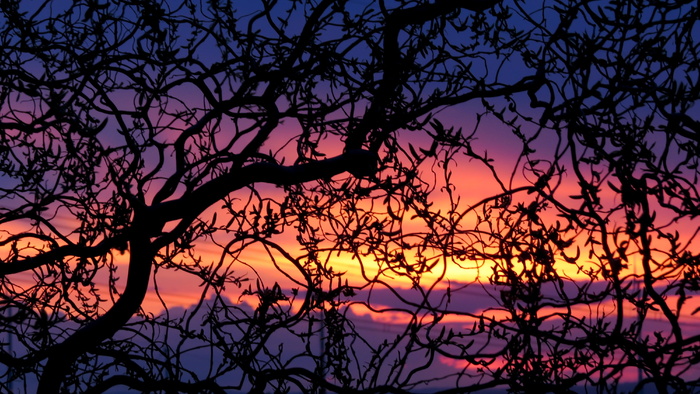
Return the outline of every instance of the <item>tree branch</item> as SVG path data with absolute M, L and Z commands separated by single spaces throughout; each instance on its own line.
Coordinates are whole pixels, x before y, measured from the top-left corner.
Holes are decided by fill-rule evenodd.
M 40 254 L 16 261 L 0 263 L 0 275 L 4 276 L 34 269 L 44 265 L 57 262 L 69 256 L 80 257 L 85 258 L 101 256 L 107 253 L 112 249 L 124 249 L 126 245 L 126 236 L 116 236 L 105 240 L 93 246 L 74 245 L 65 245 Z
M 346 143 L 346 150 L 360 149 L 366 141 L 371 129 L 380 130 L 382 135 L 386 135 L 392 131 L 381 127 L 383 118 L 386 114 L 390 104 L 391 99 L 402 84 L 401 78 L 405 67 L 400 51 L 398 39 L 401 29 L 409 25 L 420 24 L 462 9 L 478 12 L 491 8 L 502 0 L 464 0 L 460 1 L 446 0 L 439 0 L 434 3 L 422 4 L 414 7 L 396 10 L 392 12 L 387 16 L 384 28 L 384 51 L 382 60 L 383 64 L 383 77 L 372 103 L 365 116 L 357 127 L 348 136 Z M 372 145 L 371 150 L 377 151 L 385 138 L 377 138 Z
M 290 166 L 285 166 L 274 163 L 264 162 L 251 164 L 238 170 L 230 172 L 212 180 L 190 193 L 176 200 L 168 201 L 151 207 L 152 217 L 160 221 L 160 226 L 169 221 L 176 220 L 198 214 L 216 202 L 232 192 L 255 183 L 268 183 L 283 186 L 288 186 L 331 177 L 347 171 L 357 177 L 369 176 L 376 172 L 378 164 L 378 154 L 369 151 L 357 149 L 348 151 L 336 157 Z

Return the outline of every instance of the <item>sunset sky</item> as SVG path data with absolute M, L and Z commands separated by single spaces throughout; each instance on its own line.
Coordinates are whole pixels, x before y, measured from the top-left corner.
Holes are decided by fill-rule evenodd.
M 49 74 L 58 64 L 33 55 L 21 66 L 28 75 L 64 79 L 77 91 L 55 92 L 53 87 L 35 98 L 24 85 L 1 107 L 4 125 L 38 124 L 48 130 L 27 132 L 9 125 L 0 140 L 12 150 L 0 178 L 4 198 L 0 202 L 0 257 L 8 263 L 66 245 L 94 246 L 110 236 L 121 241 L 103 258 L 81 258 L 75 253 L 61 261 L 1 278 L 4 287 L 33 300 L 36 293 L 64 306 L 51 311 L 66 326 L 95 319 L 79 309 L 96 301 L 80 292 L 96 285 L 103 315 L 124 292 L 135 236 L 145 234 L 145 245 L 169 240 L 158 252 L 140 318 L 156 316 L 203 327 L 218 305 L 231 305 L 232 317 L 264 315 L 261 293 L 279 290 L 282 295 L 273 306 L 290 316 L 307 307 L 310 313 L 272 337 L 269 346 L 286 344 L 294 363 L 318 339 L 319 355 L 327 326 L 311 327 L 338 309 L 364 337 L 353 348 L 364 363 L 386 339 L 398 338 L 397 350 L 413 328 L 427 339 L 454 333 L 462 341 L 473 340 L 479 359 L 470 361 L 456 343 L 446 344 L 436 363 L 422 371 L 422 354 L 407 362 L 427 379 L 444 374 L 439 368 L 468 372 L 475 383 L 484 368 L 494 372 L 507 362 L 496 349 L 506 349 L 510 340 L 484 333 L 484 325 L 511 327 L 531 318 L 552 332 L 574 320 L 589 326 L 643 327 L 640 340 L 652 347 L 668 337 L 672 324 L 650 295 L 658 293 L 679 320 L 685 339 L 700 335 L 700 297 L 677 284 L 687 279 L 672 246 L 697 260 L 700 218 L 676 191 L 698 188 L 697 169 L 683 159 L 685 135 L 671 134 L 668 115 L 650 105 L 635 106 L 645 93 L 603 103 L 591 102 L 619 87 L 611 69 L 628 54 L 623 45 L 588 54 L 608 62 L 581 77 L 571 54 L 562 48 L 561 58 L 543 60 L 541 70 L 528 65 L 526 49 L 507 46 L 499 33 L 516 43 L 528 34 L 532 53 L 547 53 L 553 31 L 571 15 L 554 7 L 515 3 L 513 16 L 464 12 L 432 34 L 430 23 L 397 32 L 402 57 L 412 51 L 424 32 L 434 44 L 414 53 L 415 69 L 397 70 L 411 76 L 398 89 L 395 108 L 386 105 L 377 119 L 371 111 L 389 77 L 377 52 L 388 33 L 381 11 L 364 12 L 373 4 L 355 0 L 317 35 L 310 48 L 281 71 L 308 19 L 311 2 L 300 2 L 289 21 L 254 17 L 257 2 L 236 2 L 242 25 L 262 36 L 248 55 L 261 61 L 252 68 L 244 60 L 232 61 L 246 46 L 234 32 L 219 41 L 181 21 L 190 17 L 185 5 L 172 14 L 185 27 L 168 37 L 173 53 L 154 48 L 143 26 L 130 26 L 140 17 L 127 7 L 120 22 L 97 29 L 134 29 L 133 35 L 112 49 L 135 55 L 94 78 L 83 70 L 74 86 L 68 69 Z M 285 187 L 258 181 L 222 196 L 209 185 L 261 163 L 287 169 L 352 157 L 349 141 L 366 126 L 368 137 L 362 137 L 361 151 L 378 157 L 376 174 L 361 173 L 364 162 L 341 174 Z M 96 152 L 89 192 L 67 189 L 72 169 L 85 164 L 67 159 L 73 151 Z M 45 157 L 55 154 L 57 167 L 40 174 L 36 190 L 7 191 L 17 187 L 22 177 L 6 175 L 12 166 L 39 166 Z M 80 123 L 104 128 L 92 137 L 72 132 L 70 121 L 42 126 L 63 116 L 54 102 L 70 102 Z M 183 211 L 216 199 L 187 227 L 201 232 L 191 241 L 186 230 L 169 239 L 190 216 L 166 209 L 174 206 Z M 164 227 L 131 229 L 142 211 L 164 213 Z M 61 282 L 85 263 L 100 266 L 92 281 Z M 610 124 L 627 126 L 649 116 L 650 131 L 635 141 L 635 130 L 605 129 Z M 547 65 L 547 80 L 531 90 L 503 93 L 498 89 L 534 81 Z M 641 206 L 622 197 L 650 201 L 649 232 L 638 230 Z M 189 352 L 193 368 L 203 368 L 208 356 L 194 338 Z M 647 195 L 631 197 L 632 186 L 621 181 L 628 170 L 632 180 L 643 179 Z M 93 10 L 75 16 L 57 29 L 90 24 Z M 363 16 L 367 32 L 353 33 L 342 18 Z M 284 218 L 268 238 L 263 235 L 265 215 Z M 582 17 L 570 29 L 600 34 L 596 25 Z M 41 16 L 60 12 L 67 4 L 38 8 L 24 8 Z M 651 160 L 640 160 L 638 151 L 625 152 L 630 140 L 645 147 Z M 316 286 L 334 296 L 309 307 Z M 599 90 L 578 100 L 579 83 L 586 86 L 591 79 Z M 630 356 L 617 351 L 599 356 L 605 365 Z M 578 115 L 595 106 L 611 106 L 604 116 Z M 103 224 L 117 221 L 119 208 L 129 213 L 117 231 Z M 175 348 L 181 339 L 170 326 L 162 331 Z M 594 335 L 579 327 L 562 329 L 563 335 Z M 633 362 L 622 381 L 639 379 Z M 525 299 L 532 288 L 537 305 L 531 311 Z M 429 107 L 444 96 L 460 103 Z M 637 16 L 652 26 L 658 17 L 650 13 Z M 585 120 L 588 130 L 579 133 L 574 119 Z M 274 90 L 276 74 L 290 79 Z M 189 198 L 202 189 L 211 192 L 197 201 Z M 226 24 L 212 17 L 211 32 Z M 323 52 L 336 40 L 341 42 L 330 55 Z M 380 125 L 363 125 L 364 120 L 383 119 Z M 23 205 L 27 215 L 8 215 Z M 473 85 L 453 87 L 451 78 Z M 201 41 L 186 41 L 190 34 L 201 34 Z M 93 226 L 99 235 L 85 242 Z M 14 243 L 12 236 L 35 233 Z M 678 177 L 681 187 L 665 187 Z M 433 57 L 445 57 L 432 70 Z M 46 296 L 60 287 L 66 294 Z M 48 312 L 31 305 L 37 316 Z M 338 62 L 322 72 L 322 63 Z M 270 133 L 259 147 L 257 137 Z M 394 132 L 392 121 L 404 125 Z

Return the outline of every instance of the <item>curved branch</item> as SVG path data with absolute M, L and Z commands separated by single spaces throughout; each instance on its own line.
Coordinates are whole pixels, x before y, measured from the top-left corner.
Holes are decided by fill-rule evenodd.
M 61 383 L 77 358 L 104 340 L 114 335 L 131 317 L 139 308 L 147 292 L 153 258 L 155 253 L 154 249 L 148 241 L 148 236 L 142 232 L 138 232 L 131 237 L 130 246 L 131 252 L 126 286 L 122 295 L 116 303 L 103 315 L 79 329 L 64 341 L 50 350 L 47 362 L 40 379 L 37 393 L 58 393 Z M 140 224 L 143 220 L 134 219 L 134 228 L 144 228 Z
M 371 129 L 380 130 L 382 135 L 386 135 L 392 131 L 381 127 L 382 119 L 387 113 L 391 98 L 395 96 L 402 83 L 401 79 L 403 72 L 406 68 L 401 55 L 398 41 L 400 31 L 407 26 L 424 23 L 434 19 L 462 9 L 478 12 L 491 8 L 502 0 L 463 0 L 459 1 L 447 0 L 439 0 L 434 3 L 422 4 L 412 7 L 393 11 L 386 18 L 384 29 L 384 51 L 382 59 L 382 66 L 383 76 L 376 94 L 366 115 L 356 129 L 352 130 L 346 141 L 346 150 L 359 149 L 366 141 Z M 378 151 L 385 138 L 381 137 L 372 141 L 371 151 Z
M 103 255 L 113 249 L 117 249 L 121 250 L 125 249 L 126 240 L 126 236 L 116 236 L 105 240 L 93 246 L 71 245 L 64 245 L 43 253 L 16 261 L 0 263 L 0 275 L 4 276 L 22 272 L 37 268 L 44 265 L 57 262 L 69 256 L 85 258 L 95 257 Z M 45 239 L 37 235 L 26 235 L 42 239 Z M 12 240 L 7 240 L 3 243 L 10 242 Z
M 225 174 L 206 183 L 190 193 L 178 199 L 155 205 L 150 208 L 151 216 L 161 221 L 160 225 L 164 224 L 169 221 L 182 219 L 198 214 L 230 193 L 255 183 L 268 183 L 283 186 L 288 186 L 331 177 L 347 171 L 357 177 L 369 176 L 375 173 L 378 167 L 378 154 L 369 151 L 358 149 L 348 151 L 341 155 L 331 158 L 290 166 L 285 166 L 274 163 L 265 162 L 255 163 L 234 171 Z
M 377 170 L 378 156 L 368 151 L 354 150 L 336 157 L 292 166 L 284 166 L 272 163 L 254 163 L 237 171 L 226 174 L 208 182 L 189 194 L 177 200 L 160 204 L 145 210 L 139 209 L 129 236 L 131 253 L 126 287 L 120 299 L 106 313 L 82 328 L 51 350 L 39 387 L 38 393 L 50 393 L 57 392 L 64 377 L 73 363 L 78 357 L 118 331 L 139 308 L 147 291 L 152 263 L 155 252 L 161 243 L 150 243 L 150 237 L 169 220 L 184 219 L 170 235 L 177 234 L 189 225 L 191 219 L 216 202 L 232 192 L 253 183 L 262 182 L 283 185 L 291 185 L 329 177 L 347 171 L 356 176 L 369 176 Z M 159 239 L 165 242 L 169 241 L 169 237 Z

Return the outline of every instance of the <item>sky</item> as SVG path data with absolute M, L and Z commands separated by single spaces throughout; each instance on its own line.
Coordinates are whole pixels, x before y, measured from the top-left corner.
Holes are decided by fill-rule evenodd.
M 420 292 L 412 288 L 415 284 L 399 270 L 386 270 L 379 274 L 380 266 L 369 258 L 358 259 L 347 253 L 327 253 L 322 256 L 326 268 L 346 272 L 342 278 L 358 288 L 356 301 L 346 311 L 353 321 L 372 338 L 392 337 L 402 330 L 413 316 L 401 311 L 407 300 L 419 301 Z M 500 286 L 488 283 L 493 271 L 493 262 L 467 259 L 458 263 L 432 256 L 437 264 L 421 278 L 422 288 L 429 292 L 428 299 L 438 304 L 450 296 L 456 300 L 450 306 L 455 313 L 446 316 L 441 324 L 456 330 L 469 330 L 476 322 L 474 316 L 483 315 L 497 318 L 505 312 L 496 308 L 502 303 Z M 257 306 L 256 297 L 241 295 L 248 286 L 280 284 L 288 295 L 304 278 L 282 253 L 260 245 L 247 247 L 234 257 L 223 254 L 211 239 L 196 243 L 196 256 L 205 266 L 220 264 L 246 279 L 238 285 L 230 282 L 222 295 L 231 302 L 250 312 Z M 533 175 L 522 169 L 521 142 L 509 128 L 492 116 L 484 116 L 480 121 L 472 146 L 478 154 L 488 153 L 493 169 L 507 188 L 527 187 L 534 182 Z M 452 178 L 460 201 L 454 207 L 465 215 L 463 226 L 465 233 L 472 229 L 485 228 L 485 223 L 478 224 L 480 202 L 503 191 L 485 163 L 465 155 L 457 155 L 452 162 Z M 202 298 L 209 300 L 212 294 L 197 277 L 172 269 L 159 268 L 152 279 L 151 289 L 143 305 L 143 311 L 155 314 L 179 314 Z M 561 257 L 555 264 L 558 273 L 572 281 L 566 287 L 575 295 L 575 284 L 587 282 L 588 276 L 578 268 L 597 263 L 587 252 L 591 249 L 580 236 L 566 251 L 572 255 L 581 250 L 581 264 L 577 266 L 567 263 Z M 465 103 L 440 112 L 439 119 L 445 124 L 463 128 L 463 133 L 470 133 L 477 121 L 477 114 L 485 109 L 478 103 Z M 438 163 L 427 163 L 419 168 L 421 178 L 435 187 L 431 198 L 434 210 L 450 211 L 450 196 L 445 190 Z M 286 120 L 264 147 L 282 154 L 294 153 L 294 145 L 285 145 L 292 137 L 302 133 L 302 127 L 293 120 Z M 688 336 L 700 334 L 700 313 L 693 313 L 700 305 L 696 296 L 688 300 L 683 310 L 681 320 Z M 546 164 L 559 148 L 557 139 L 552 135 L 538 138 L 530 158 Z M 669 231 L 678 231 L 681 243 L 693 242 L 700 223 L 697 219 L 685 219 L 669 223 Z M 616 306 L 609 300 L 596 305 L 578 306 L 570 313 L 591 318 L 602 318 L 611 314 Z M 271 238 L 293 256 L 304 255 L 296 241 L 294 228 Z M 569 170 L 557 179 L 561 184 L 558 193 L 571 196 L 580 193 L 575 175 Z M 415 149 L 429 149 L 430 143 L 425 134 L 405 130 L 403 144 L 411 143 Z M 60 230 L 69 232 L 76 223 L 67 210 L 59 210 L 51 223 Z M 661 312 L 651 310 L 644 328 L 650 333 L 666 330 Z M 117 288 L 123 288 L 129 251 L 113 255 L 118 274 Z M 329 156 L 342 153 L 342 142 L 330 135 L 318 148 Z M 284 191 L 275 186 L 256 184 L 255 189 L 262 198 L 279 199 Z M 518 59 L 506 63 L 500 74 L 512 81 L 521 77 Z M 220 204 L 215 204 L 201 217 L 210 221 L 216 213 L 219 221 L 226 221 L 227 214 Z M 610 187 L 601 192 L 602 205 L 610 207 L 620 203 Z M 105 130 L 103 142 L 106 147 L 122 141 L 115 128 Z M 425 231 L 425 226 L 419 219 L 408 219 L 404 224 L 404 231 Z M 183 86 L 172 92 L 194 102 L 202 101 L 202 97 L 191 92 Z M 21 286 L 32 286 L 32 272 L 14 275 L 13 280 Z M 0 226 L 2 236 L 15 232 L 29 224 L 23 222 Z M 641 272 L 638 255 L 631 255 L 626 274 Z M 234 204 L 244 204 L 249 195 L 248 189 L 232 194 Z M 541 213 L 543 219 L 551 223 L 561 220 L 553 209 Z M 443 357 L 439 365 L 458 369 L 464 366 L 458 362 Z M 118 103 L 129 107 L 136 104 L 132 97 L 115 95 Z M 630 324 L 635 315 L 635 308 L 625 302 L 625 317 Z M 152 151 L 144 155 L 145 165 L 152 165 L 158 158 Z M 227 243 L 227 234 L 211 236 L 220 246 Z M 532 196 L 520 193 L 511 203 L 530 201 Z M 102 274 L 95 280 L 106 289 L 108 277 Z M 182 126 L 164 119 L 162 125 L 175 129 Z M 367 285 L 367 277 L 376 277 L 384 282 Z M 612 216 L 609 221 L 622 225 L 624 217 Z M 549 288 L 545 293 L 547 297 L 557 298 L 556 290 Z M 289 302 L 292 310 L 299 307 L 300 297 Z M 534 135 L 538 130 L 532 127 L 523 130 L 526 135 Z M 166 176 L 172 170 L 172 164 L 166 164 L 162 170 Z M 669 295 L 667 299 L 672 306 L 679 295 Z M 151 185 L 151 194 L 162 182 L 162 178 Z M 596 288 L 604 285 L 604 281 L 598 280 L 591 285 Z M 192 264 L 193 259 L 183 258 L 182 265 Z M 282 337 L 272 339 L 281 343 L 288 338 Z M 563 200 L 574 205 L 575 197 Z M 661 220 L 665 211 L 657 206 Z M 172 107 L 181 108 L 177 102 L 172 101 Z M 224 128 L 234 124 L 223 122 Z M 349 176 L 342 173 L 336 179 Z

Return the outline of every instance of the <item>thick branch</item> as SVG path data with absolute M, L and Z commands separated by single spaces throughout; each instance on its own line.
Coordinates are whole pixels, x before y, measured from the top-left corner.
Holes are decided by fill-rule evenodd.
M 152 207 L 153 217 L 163 221 L 159 225 L 168 221 L 176 220 L 198 214 L 230 193 L 255 183 L 269 183 L 281 186 L 293 185 L 331 177 L 347 171 L 357 177 L 372 175 L 377 169 L 378 157 L 375 153 L 363 150 L 352 150 L 336 157 L 290 166 L 283 166 L 278 164 L 265 162 L 251 164 L 236 171 L 230 172 L 208 182 L 192 192 L 176 200 L 165 202 Z
M 103 315 L 83 327 L 74 333 L 63 342 L 50 350 L 48 359 L 39 383 L 38 393 L 57 393 L 61 383 L 77 358 L 104 340 L 114 335 L 133 315 L 141 305 L 147 291 L 149 282 L 153 256 L 155 252 L 149 243 L 147 235 L 142 233 L 132 234 L 130 259 L 127 282 L 124 292 L 114 306 Z M 135 219 L 135 227 L 140 229 L 139 220 Z
M 15 261 L 0 263 L 0 275 L 4 276 L 30 270 L 48 264 L 54 263 L 60 261 L 69 256 L 87 258 L 101 256 L 107 254 L 110 250 L 115 248 L 122 249 L 126 244 L 124 236 L 117 236 L 103 241 L 93 246 L 71 245 L 65 245 L 40 254 Z
M 39 392 L 50 393 L 58 389 L 63 378 L 75 359 L 115 333 L 139 308 L 147 290 L 155 247 L 148 242 L 156 229 L 169 220 L 194 217 L 202 211 L 231 192 L 251 184 L 261 182 L 282 185 L 298 184 L 313 180 L 327 178 L 346 171 L 356 176 L 367 176 L 373 174 L 377 168 L 378 158 L 376 154 L 361 150 L 354 150 L 333 158 L 291 166 L 284 166 L 272 163 L 255 163 L 236 171 L 221 176 L 203 185 L 191 193 L 177 200 L 160 204 L 147 211 L 140 213 L 139 219 L 135 219 L 133 228 L 130 234 L 131 257 L 127 283 L 124 293 L 111 309 L 105 314 L 78 331 L 52 350 L 41 378 Z
M 405 65 L 402 58 L 398 40 L 400 31 L 407 26 L 421 24 L 462 9 L 479 12 L 491 8 L 502 0 L 439 0 L 434 3 L 423 4 L 410 8 L 395 10 L 387 16 L 384 28 L 384 37 L 383 41 L 384 51 L 382 60 L 383 78 L 371 105 L 361 123 L 351 132 L 346 141 L 346 150 L 360 149 L 366 141 L 371 129 L 379 130 L 384 136 L 393 130 L 387 130 L 381 127 L 381 121 L 386 115 L 392 99 L 402 84 L 401 79 Z M 375 139 L 372 148 L 376 152 L 383 141 L 384 137 Z

